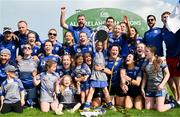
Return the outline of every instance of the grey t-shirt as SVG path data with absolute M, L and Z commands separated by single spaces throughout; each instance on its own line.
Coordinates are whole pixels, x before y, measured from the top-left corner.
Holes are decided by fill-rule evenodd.
M 54 99 L 53 94 L 55 91 L 55 83 L 58 79 L 59 78 L 59 74 L 55 72 L 50 74 L 51 73 L 42 72 L 40 75 L 41 86 L 40 89 L 40 101 L 43 102 L 53 102 L 58 100 L 54 100 L 55 98 Z
M 24 88 L 22 83 L 19 79 L 15 78 L 11 79 L 7 79 L 2 83 L 1 87 L 1 91 L 0 95 L 4 96 L 4 103 L 15 103 L 19 101 L 20 101 L 20 92 L 25 90 L 24 89 Z
M 147 80 L 147 90 L 154 91 L 156 91 L 158 86 L 162 81 L 164 77 L 163 71 L 167 66 L 167 64 L 163 63 L 160 64 L 160 68 L 159 71 L 155 72 L 154 70 L 153 72 L 153 64 L 149 62 L 145 67 L 145 69 Z
M 75 101 L 75 97 L 74 96 L 76 92 L 76 90 L 70 87 L 65 89 L 63 94 L 61 94 L 60 104 L 61 103 L 74 103 Z

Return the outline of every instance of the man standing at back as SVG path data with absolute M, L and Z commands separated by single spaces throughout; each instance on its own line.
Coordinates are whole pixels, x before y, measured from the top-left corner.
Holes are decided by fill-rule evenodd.
M 155 27 L 156 21 L 156 17 L 153 15 L 148 15 L 147 18 L 147 23 L 149 27 L 149 30 L 145 32 L 144 36 L 144 40 L 143 40 L 146 45 L 148 45 L 155 46 L 157 50 L 157 53 L 155 53 L 159 56 L 163 56 L 163 40 L 161 32 L 161 28 Z
M 40 46 L 41 44 L 41 42 L 38 34 L 34 31 L 28 29 L 28 25 L 26 21 L 21 20 L 21 22 L 20 20 L 17 24 L 18 28 L 18 31 L 15 31 L 14 34 L 17 35 L 18 39 L 19 37 L 19 42 L 20 46 L 21 46 L 27 43 L 28 40 L 27 37 L 30 32 L 34 32 L 36 37 L 36 45 Z
M 178 34 L 180 33 L 180 29 L 175 33 L 172 32 L 167 29 L 167 18 L 168 18 L 170 14 L 171 13 L 167 11 L 165 12 L 161 15 L 161 21 L 162 21 L 164 25 L 162 29 L 162 36 L 164 41 L 166 45 L 166 58 L 170 73 L 170 77 L 168 83 L 173 93 L 175 98 L 178 103 L 180 103 L 180 71 L 177 66 L 179 62 L 180 54 L 180 40 Z
M 60 22 L 61 27 L 63 27 L 63 28 L 68 30 L 68 31 L 72 32 L 72 33 L 74 37 L 74 41 L 76 44 L 79 43 L 79 33 L 81 32 L 85 32 L 87 35 L 89 39 L 92 33 L 92 29 L 90 27 L 86 26 L 86 20 L 85 16 L 81 14 L 82 15 L 78 15 L 77 20 L 78 26 L 74 26 L 66 24 L 65 19 L 66 7 L 61 7 L 61 11 Z

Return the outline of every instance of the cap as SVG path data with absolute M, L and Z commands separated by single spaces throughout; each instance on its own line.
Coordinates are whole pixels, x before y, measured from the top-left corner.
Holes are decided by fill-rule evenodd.
M 11 55 L 11 54 L 10 50 L 5 48 L 6 49 L 2 49 L 0 52 L 0 54 L 7 54 Z
M 17 69 L 12 65 L 7 65 L 5 68 L 5 72 L 12 71 L 10 72 L 15 72 Z
M 8 32 L 13 32 L 11 28 L 9 27 L 4 27 L 3 29 L 3 33 Z

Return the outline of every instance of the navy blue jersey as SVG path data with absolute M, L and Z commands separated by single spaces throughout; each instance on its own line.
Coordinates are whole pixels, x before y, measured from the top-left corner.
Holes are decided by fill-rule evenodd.
M 141 78 L 141 74 L 142 75 L 139 67 L 134 67 L 134 69 L 127 69 L 126 67 L 126 75 L 130 77 L 131 79 L 136 80 L 138 76 L 139 77 Z M 134 95 L 134 92 L 139 93 L 135 95 L 141 95 L 140 88 L 140 86 L 128 85 L 128 95 L 131 95 L 133 93 Z
M 120 54 L 123 58 L 127 56 L 129 52 L 128 45 L 127 41 L 126 36 L 127 35 L 123 34 L 118 38 L 115 38 L 114 35 L 111 39 L 110 37 L 108 44 L 109 42 L 109 47 L 113 45 L 114 44 L 118 45 L 121 49 Z
M 39 72 L 44 72 L 45 70 L 45 65 L 48 60 L 53 60 L 57 63 L 57 67 L 56 71 L 59 71 L 60 59 L 57 55 L 52 55 L 54 54 L 46 56 L 43 54 L 42 55 L 41 54 L 39 58 L 40 62 L 38 68 Z
M 130 38 L 127 40 L 128 44 L 128 49 L 130 53 L 136 53 L 136 48 L 138 43 L 142 43 L 143 41 L 142 37 L 139 37 L 139 36 L 135 38 Z
M 68 25 L 68 31 L 72 32 L 74 39 L 76 44 L 79 43 L 79 33 L 81 32 L 85 32 L 87 35 L 89 39 L 92 33 L 92 29 L 90 27 L 86 26 L 83 27 L 75 26 Z
M 84 54 L 89 52 L 89 53 L 93 54 L 93 48 L 91 44 L 83 45 L 75 44 L 73 47 L 73 52 L 74 50 L 73 54 L 80 53 Z
M 136 67 L 133 69 L 128 70 L 130 69 L 126 69 L 126 73 L 128 77 L 129 76 L 131 79 L 136 80 L 136 79 L 139 75 L 141 78 L 140 68 L 138 67 Z
M 15 61 L 16 57 L 16 51 L 18 47 L 18 42 L 13 40 L 11 41 L 6 41 L 4 40 L 0 42 L 0 51 L 5 48 L 9 49 L 11 53 L 11 60 Z
M 146 45 L 155 46 L 157 50 L 157 55 L 159 56 L 163 56 L 163 47 L 162 42 L 163 44 L 163 38 L 161 32 L 161 28 L 155 27 L 156 28 L 152 28 L 146 32 L 145 31 L 144 38 L 143 40 Z
M 62 65 L 61 64 L 58 72 L 60 76 L 61 77 L 65 75 L 69 75 L 72 76 L 73 71 L 70 67 L 70 69 L 64 69 Z
M 144 58 L 137 56 L 136 65 L 137 67 L 141 68 L 145 61 L 145 56 Z
M 15 31 L 14 34 L 18 36 L 19 40 L 20 47 L 22 45 L 27 44 L 28 40 L 27 38 L 27 34 L 22 34 L 18 31 Z M 30 30 L 27 31 L 35 33 L 36 42 L 41 42 L 41 41 L 38 34 L 34 31 Z
M 62 56 L 63 50 L 62 45 L 59 41 L 55 41 L 57 42 L 52 45 L 53 47 L 52 53 L 55 54 L 60 55 L 58 56 Z M 47 40 L 45 40 L 42 45 L 42 47 L 43 49 L 45 45 L 44 45 Z M 44 54 L 44 51 L 43 52 Z
M 63 43 L 62 46 L 63 50 L 63 54 L 68 54 L 73 55 L 74 49 L 74 45 L 71 45 L 71 46 L 65 43 Z
M 178 38 L 176 38 L 175 34 L 167 29 L 165 26 L 162 30 L 162 36 L 164 41 L 166 45 L 166 56 L 169 57 L 176 57 L 178 53 L 177 52 L 179 39 L 180 37 Z
M 30 55 L 34 56 L 38 56 L 39 53 L 41 48 L 40 46 L 35 46 L 33 47 L 32 48 L 32 54 Z
M 123 66 L 123 59 L 118 57 L 116 60 L 117 61 L 108 59 L 106 61 L 106 68 L 110 69 L 111 71 L 113 67 L 114 65 L 114 68 L 112 76 L 112 86 L 118 87 L 120 83 L 120 68 L 124 67 Z M 108 76 L 108 78 L 109 80 L 111 76 L 110 75 L 106 75 Z

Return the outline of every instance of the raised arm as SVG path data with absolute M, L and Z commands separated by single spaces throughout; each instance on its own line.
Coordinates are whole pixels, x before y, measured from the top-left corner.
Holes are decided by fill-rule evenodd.
M 68 25 L 66 24 L 65 19 L 66 7 L 61 7 L 61 12 L 60 19 L 60 23 L 61 27 L 66 28 L 64 29 L 68 29 Z
M 131 31 L 129 21 L 127 16 L 124 16 L 123 22 L 124 21 L 125 22 L 127 29 L 127 33 L 128 39 L 130 37 L 131 33 Z
M 40 81 L 40 77 L 41 76 L 37 75 L 37 71 L 35 69 L 32 73 L 33 81 L 33 83 L 35 86 L 39 85 Z

